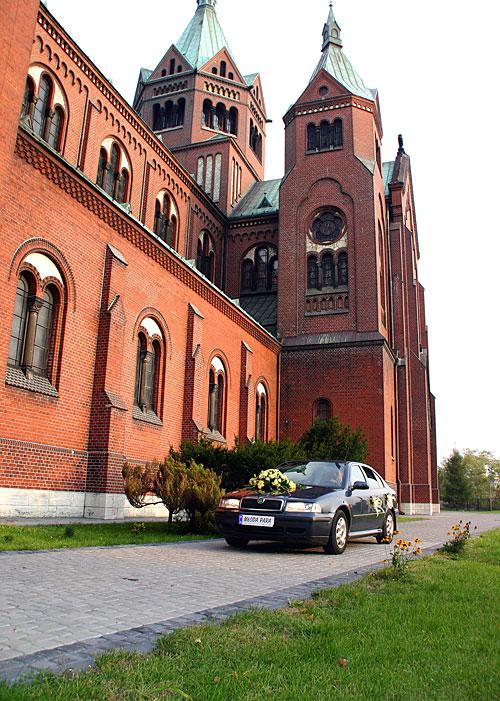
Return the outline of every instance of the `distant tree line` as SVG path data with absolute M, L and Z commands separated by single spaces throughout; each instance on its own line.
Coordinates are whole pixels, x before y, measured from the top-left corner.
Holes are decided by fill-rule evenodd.
M 466 450 L 462 453 L 455 449 L 448 458 L 444 460 L 439 472 L 439 481 L 442 501 L 444 505 L 453 508 L 476 508 L 487 509 L 499 508 L 500 498 L 500 461 L 489 451 Z

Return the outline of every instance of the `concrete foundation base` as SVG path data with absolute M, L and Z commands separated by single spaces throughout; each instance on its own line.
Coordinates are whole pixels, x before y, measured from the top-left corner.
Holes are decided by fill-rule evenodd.
M 401 503 L 400 506 L 400 511 L 404 512 L 405 516 L 418 515 L 431 515 L 440 513 L 440 504 L 426 503 Z
M 124 494 L 112 494 L 19 489 L 9 488 L 0 488 L 0 518 L 76 518 L 114 520 L 129 518 L 152 518 L 165 519 L 169 513 L 163 505 L 149 506 L 142 509 L 137 509 L 131 506 Z

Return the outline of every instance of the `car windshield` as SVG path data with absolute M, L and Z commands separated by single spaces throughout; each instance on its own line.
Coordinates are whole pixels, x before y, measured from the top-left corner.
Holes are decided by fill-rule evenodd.
M 282 468 L 282 472 L 290 479 L 297 484 L 304 486 L 315 486 L 328 487 L 334 489 L 339 489 L 343 487 L 347 464 L 346 463 L 336 462 L 312 462 L 299 463 L 292 466 L 286 466 L 287 469 Z

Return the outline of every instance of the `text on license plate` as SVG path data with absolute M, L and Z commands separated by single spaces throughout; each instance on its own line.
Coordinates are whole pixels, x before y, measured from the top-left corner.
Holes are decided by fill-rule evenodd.
M 256 515 L 249 515 L 239 514 L 239 525 L 250 526 L 269 527 L 273 527 L 275 518 L 270 516 Z

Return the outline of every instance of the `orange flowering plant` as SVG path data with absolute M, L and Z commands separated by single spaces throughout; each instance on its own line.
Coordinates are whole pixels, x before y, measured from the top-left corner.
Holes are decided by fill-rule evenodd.
M 461 554 L 467 542 L 471 537 L 471 521 L 464 523 L 461 520 L 459 523 L 453 526 L 447 535 L 450 536 L 449 540 L 445 542 L 442 548 L 443 552 L 450 555 L 457 555 Z M 477 530 L 477 525 L 474 529 Z
M 393 573 L 399 578 L 407 576 L 409 563 L 423 552 L 422 547 L 421 548 L 422 542 L 419 538 L 415 538 L 414 541 L 399 539 L 395 543 L 390 560 L 393 569 Z

